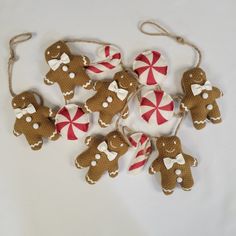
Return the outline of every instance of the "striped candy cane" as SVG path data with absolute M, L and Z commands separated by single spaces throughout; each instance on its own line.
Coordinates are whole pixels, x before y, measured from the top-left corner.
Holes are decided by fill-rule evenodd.
M 105 71 L 113 69 L 119 65 L 121 61 L 121 55 L 120 51 L 117 47 L 109 45 L 107 45 L 100 47 L 98 50 L 98 55 L 101 59 L 101 61 L 91 64 L 87 67 L 87 71 L 92 73 L 97 74 L 101 73 Z
M 137 152 L 136 150 L 135 158 L 133 159 L 129 168 L 129 172 L 132 173 L 139 173 L 144 167 L 152 151 L 151 143 L 150 139 L 146 134 L 142 133 L 135 133 L 129 136 L 129 140 L 133 147 L 136 148 Z

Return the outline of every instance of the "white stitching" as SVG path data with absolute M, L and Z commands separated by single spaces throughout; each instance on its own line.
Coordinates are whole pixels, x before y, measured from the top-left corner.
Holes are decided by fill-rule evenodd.
M 44 80 L 49 84 L 53 84 L 55 83 L 49 80 L 49 79 L 45 77 Z
M 89 113 L 93 113 L 92 112 L 88 107 L 85 101 L 84 107 Z
M 84 56 L 82 56 L 84 66 L 85 65 L 87 65 L 86 57 Z
M 120 171 L 118 170 L 117 170 L 113 172 L 108 173 L 111 175 L 114 175 Z
M 87 181 L 92 184 L 95 184 L 96 182 L 97 181 L 93 181 L 93 180 L 89 178 L 88 173 L 86 176 Z
M 49 110 L 49 117 L 52 117 L 53 116 L 53 112 L 51 108 Z
M 203 120 L 199 121 L 194 121 L 195 124 L 205 124 L 206 122 L 206 120 Z
M 86 88 L 90 85 L 92 81 L 90 80 L 85 84 L 84 83 L 83 87 Z
M 152 165 L 150 169 L 153 174 L 157 173 L 156 172 L 153 167 Z
M 216 120 L 220 120 L 221 119 L 221 115 L 220 117 L 210 117 L 210 119 L 215 121 Z
M 186 191 L 190 191 L 192 189 L 190 188 L 186 188 L 182 187 L 182 189 Z
M 49 138 L 50 139 L 54 138 L 57 133 L 56 129 Z
M 85 144 L 88 145 L 89 145 L 92 139 L 92 137 L 90 136 L 85 140 Z
M 184 103 L 181 103 L 181 105 L 187 113 L 188 109 L 189 110 L 187 107 L 187 105 L 186 107 Z
M 100 124 L 106 127 L 107 127 L 109 126 L 110 125 L 104 122 L 100 119 L 99 120 Z
M 162 188 L 163 191 L 167 193 L 169 193 L 173 192 L 173 189 L 168 189 Z
M 17 131 L 13 130 L 13 133 L 18 136 L 21 134 L 17 132 L 15 132 Z
M 42 141 L 38 141 L 37 143 L 30 145 L 33 149 L 35 147 L 38 146 L 43 143 Z
M 79 168 L 85 168 L 79 164 L 76 158 L 75 163 L 75 165 Z
M 63 93 L 63 96 L 66 96 L 74 93 L 74 91 L 72 89 L 71 91 Z

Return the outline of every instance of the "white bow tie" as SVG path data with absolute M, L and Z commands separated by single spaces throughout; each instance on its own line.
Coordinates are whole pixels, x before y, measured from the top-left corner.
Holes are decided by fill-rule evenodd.
M 163 159 L 165 160 L 163 160 L 164 162 L 165 167 L 168 169 L 168 170 L 172 168 L 175 163 L 182 165 L 185 164 L 185 160 L 182 154 L 181 153 L 177 155 L 174 159 L 172 158 L 167 157 Z
M 28 114 L 32 114 L 36 112 L 36 111 L 35 107 L 31 104 L 30 104 L 25 108 L 24 109 L 18 108 L 14 109 L 15 114 L 18 119 L 19 119 L 25 115 Z
M 106 142 L 107 141 L 104 141 L 98 145 L 97 149 L 101 152 L 105 153 L 109 161 L 113 161 L 116 157 L 117 156 L 117 152 L 111 151 L 108 150 L 108 146 Z
M 71 61 L 70 60 L 69 56 L 65 53 L 63 53 L 60 58 L 61 59 L 53 59 L 48 61 L 48 63 L 50 67 L 53 71 L 57 70 L 60 66 L 62 64 L 67 64 Z
M 118 87 L 118 85 L 116 81 L 114 81 L 109 85 L 108 90 L 109 90 L 116 93 L 117 97 L 122 101 L 125 99 L 128 94 L 128 91 L 124 89 Z
M 212 90 L 212 86 L 210 82 L 208 81 L 206 81 L 204 85 L 194 84 L 191 85 L 191 89 L 194 96 L 198 95 L 204 90 Z

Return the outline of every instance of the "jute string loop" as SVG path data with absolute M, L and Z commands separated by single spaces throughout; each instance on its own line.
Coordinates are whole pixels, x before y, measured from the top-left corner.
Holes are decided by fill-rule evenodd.
M 172 33 L 168 31 L 163 27 L 159 24 L 155 22 L 151 21 L 145 21 L 140 24 L 139 29 L 141 32 L 147 35 L 154 36 L 165 36 L 173 39 L 177 42 L 183 45 L 186 45 L 193 48 L 197 53 L 198 55 L 198 60 L 196 66 L 197 67 L 199 67 L 201 63 L 202 57 L 202 55 L 200 49 L 194 44 L 188 41 L 182 37 L 173 33 Z M 147 26 L 147 25 L 156 27 L 157 28 L 157 32 L 150 32 L 145 30 L 144 27 Z
M 16 95 L 13 89 L 12 80 L 13 66 L 17 59 L 15 52 L 15 46 L 20 43 L 28 40 L 32 38 L 32 33 L 24 33 L 17 35 L 10 39 L 9 43 L 10 57 L 9 55 L 8 66 L 8 78 L 9 90 L 12 97 L 15 97 Z

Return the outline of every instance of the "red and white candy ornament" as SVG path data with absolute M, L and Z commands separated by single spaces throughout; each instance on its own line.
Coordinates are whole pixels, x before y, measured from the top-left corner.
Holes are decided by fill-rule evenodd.
M 132 173 L 136 174 L 140 172 L 144 167 L 152 151 L 151 141 L 149 137 L 145 134 L 140 132 L 139 133 L 135 133 L 130 135 L 129 138 L 130 144 L 131 142 L 132 147 L 136 148 L 136 153 L 134 158 L 131 163 L 129 168 L 129 172 Z
M 163 124 L 172 118 L 174 113 L 174 102 L 171 96 L 161 90 L 152 90 L 150 91 L 149 91 L 141 97 L 140 104 L 140 109 L 141 117 L 148 123 L 152 124 L 159 125 Z
M 106 71 L 111 70 L 117 67 L 121 62 L 121 54 L 120 50 L 116 47 L 112 45 L 107 45 L 100 47 L 98 50 L 98 55 L 101 59 L 101 61 L 90 64 L 87 68 L 87 72 L 89 72 L 95 74 L 99 74 Z
M 148 86 L 155 85 L 159 85 L 166 77 L 168 69 L 168 66 L 165 59 L 161 54 L 160 52 L 152 50 L 148 51 L 146 51 L 140 54 L 136 57 L 134 62 L 133 65 L 133 70 L 137 73 L 139 80 L 140 83 L 144 85 L 150 85 Z
M 64 106 L 58 111 L 58 112 L 55 118 L 55 123 L 57 132 L 61 134 L 62 137 L 64 137 L 69 140 L 78 140 L 81 136 L 82 138 L 83 134 L 87 132 L 89 127 L 89 115 L 83 112 L 83 110 L 78 105 L 74 104 L 68 104 Z

